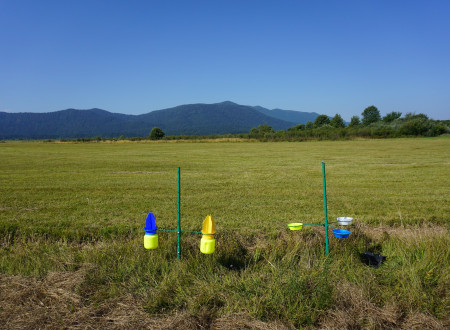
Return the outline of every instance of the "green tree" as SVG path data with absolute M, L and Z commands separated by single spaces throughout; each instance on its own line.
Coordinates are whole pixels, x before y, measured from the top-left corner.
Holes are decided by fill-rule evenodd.
M 271 134 L 269 133 L 274 133 L 274 131 L 272 127 L 266 124 L 263 124 L 258 126 L 258 130 L 261 135 L 264 135 L 268 133 Z
M 379 111 L 374 105 L 367 107 L 362 113 L 362 124 L 366 126 L 381 120 L 380 112 Z
M 258 135 L 259 133 L 259 132 L 258 128 L 255 127 L 251 129 L 249 133 L 251 137 L 252 135 L 253 137 Z
M 393 110 L 393 112 L 386 114 L 382 119 L 384 122 L 389 123 L 401 117 L 402 113 L 400 112 L 394 112 Z
M 149 136 L 151 140 L 157 140 L 162 139 L 165 135 L 165 134 L 162 130 L 162 129 L 158 127 L 154 127 L 151 131 Z
M 353 116 L 352 115 L 349 125 L 349 127 L 354 127 L 360 125 L 360 120 L 359 116 L 355 116 L 357 115 Z
M 311 121 L 307 121 L 307 123 L 305 125 L 305 129 L 312 129 L 313 127 L 313 122 Z
M 274 133 L 274 131 L 272 127 L 266 124 L 261 124 L 263 125 L 258 125 L 258 127 L 256 128 L 252 128 L 250 131 L 250 136 L 255 137 L 261 137 L 269 135 Z
M 330 124 L 330 120 L 328 116 L 326 115 L 320 115 L 315 119 L 314 124 L 314 128 L 317 128 L 322 126 L 326 124 Z
M 275 132 L 272 127 L 266 124 L 261 124 L 263 125 L 258 125 L 258 129 L 259 135 L 264 136 L 268 134 L 270 134 L 275 133 Z
M 341 128 L 345 127 L 345 124 L 343 118 L 338 114 L 337 114 L 331 119 L 330 124 L 330 125 L 336 128 Z
M 305 129 L 305 125 L 303 124 L 299 124 L 295 126 L 288 129 L 288 131 L 296 131 L 303 130 Z

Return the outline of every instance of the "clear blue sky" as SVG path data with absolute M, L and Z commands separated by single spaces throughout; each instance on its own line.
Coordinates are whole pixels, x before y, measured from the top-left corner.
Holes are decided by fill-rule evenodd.
M 188 0 L 184 1 L 156 0 L 139 1 L 89 0 L 0 0 L 0 111 L 17 112 L 48 112 L 71 108 L 85 109 L 97 107 L 113 112 L 138 114 L 188 103 L 213 103 L 228 100 L 241 104 L 314 112 L 330 115 L 340 114 L 348 121 L 352 115 L 360 115 L 366 106 L 375 105 L 383 115 L 392 111 L 424 113 L 435 119 L 450 119 L 450 1 L 375 0 L 335 1 L 258 1 L 242 0 L 204 1 Z

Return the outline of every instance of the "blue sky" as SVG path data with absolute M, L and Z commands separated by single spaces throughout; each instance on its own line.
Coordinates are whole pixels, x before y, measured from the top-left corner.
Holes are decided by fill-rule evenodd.
M 424 113 L 435 119 L 450 119 L 450 1 L 371 1 L 367 0 L 347 1 L 253 1 L 247 0 L 199 1 L 193 0 L 179 1 L 49 0 L 0 0 L 0 111 L 17 112 L 48 112 L 70 108 L 87 109 L 96 107 L 113 112 L 138 114 L 188 103 L 214 103 L 228 100 L 241 104 L 321 113 L 332 116 L 338 112 L 348 121 L 352 115 L 360 115 L 366 106 L 375 105 L 383 115 L 392 111 Z

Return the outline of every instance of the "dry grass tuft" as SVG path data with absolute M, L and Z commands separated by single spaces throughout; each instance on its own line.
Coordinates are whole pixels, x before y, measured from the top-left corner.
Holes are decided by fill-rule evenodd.
M 362 223 L 355 224 L 355 228 L 362 231 L 366 235 L 372 239 L 379 240 L 386 235 L 394 237 L 397 239 L 408 241 L 415 240 L 422 240 L 439 236 L 448 235 L 448 229 L 445 227 L 433 224 L 427 225 L 423 225 L 419 227 L 405 226 L 398 227 L 382 226 L 372 226 Z
M 81 296 L 75 292 L 77 287 L 81 285 L 87 272 L 92 268 L 86 265 L 75 272 L 50 272 L 42 281 L 29 277 L 0 275 L 0 322 L 2 329 L 37 328 L 52 329 L 56 328 L 85 329 L 98 329 L 103 328 L 114 329 L 137 328 L 160 329 L 256 329 L 266 330 L 275 329 L 291 329 L 279 322 L 264 323 L 244 314 L 236 314 L 214 319 L 206 312 L 195 315 L 185 312 L 169 315 L 151 316 L 142 309 L 143 302 L 131 295 L 127 295 L 107 301 L 99 305 L 85 305 Z
M 288 326 L 280 322 L 264 322 L 257 320 L 246 314 L 240 313 L 225 316 L 217 319 L 213 321 L 211 325 L 211 329 L 223 330 L 230 329 L 246 329 L 269 330 L 275 330 L 294 329 L 294 327 Z
M 79 285 L 83 279 L 86 269 L 82 268 L 75 273 L 50 273 L 44 280 L 40 281 L 33 278 L 29 278 L 18 276 L 12 276 L 0 275 L 0 323 L 4 324 L 9 328 L 22 328 L 45 327 L 52 323 L 62 325 L 62 320 L 65 315 L 70 315 L 74 310 L 82 308 L 81 298 L 73 291 L 75 286 Z
M 367 299 L 361 290 L 361 289 L 349 283 L 340 283 L 337 287 L 335 301 L 336 302 L 335 309 L 330 312 L 323 321 L 322 324 L 325 328 L 357 328 L 361 325 L 365 325 L 369 328 L 392 328 L 396 327 L 399 316 L 396 310 L 388 307 L 384 308 L 378 307 Z
M 430 329 L 449 329 L 450 325 L 450 320 L 447 320 L 447 324 L 443 324 L 435 319 L 434 317 L 421 313 L 412 313 L 414 314 L 409 314 L 400 327 L 403 329 L 418 329 L 423 330 Z
M 85 306 L 82 297 L 76 293 L 76 289 L 84 280 L 86 274 L 90 266 L 80 268 L 77 272 L 50 272 L 47 277 L 42 280 L 18 276 L 12 276 L 0 275 L 0 322 L 4 329 L 29 328 L 57 328 L 66 327 L 71 328 L 96 329 L 106 327 L 111 328 L 146 327 L 155 328 L 161 323 L 159 319 L 152 319 L 141 307 L 142 303 L 137 300 L 130 295 L 106 302 L 98 306 Z
M 319 323 L 321 328 L 330 329 L 358 329 L 362 327 L 368 329 L 397 329 L 401 328 L 416 329 L 444 329 L 444 325 L 432 316 L 428 316 L 421 313 L 411 313 L 405 320 L 401 312 L 394 306 L 390 306 L 378 307 L 365 296 L 361 289 L 352 284 L 347 282 L 337 284 L 338 290 L 336 290 L 335 304 L 335 308 L 328 313 Z

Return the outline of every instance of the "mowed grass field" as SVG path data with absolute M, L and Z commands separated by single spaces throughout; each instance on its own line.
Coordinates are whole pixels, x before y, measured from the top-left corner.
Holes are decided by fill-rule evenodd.
M 280 143 L 242 142 L 119 142 L 107 143 L 8 142 L 0 144 L 0 322 L 7 327 L 75 327 L 228 328 L 255 328 L 348 327 L 381 328 L 415 327 L 442 328 L 449 325 L 450 244 L 450 137 L 430 138 Z M 198 249 L 200 235 L 182 234 L 182 261 L 176 260 L 176 233 L 159 232 L 159 248 L 148 252 L 142 247 L 146 214 L 152 210 L 160 228 L 175 229 L 177 221 L 177 167 L 181 167 L 181 229 L 199 231 L 204 218 L 211 213 L 216 223 L 216 253 L 203 256 Z M 298 232 L 288 231 L 287 222 L 316 223 L 324 221 L 321 161 L 326 163 L 329 221 L 339 216 L 355 217 L 351 236 L 343 241 L 330 236 L 330 255 L 325 257 L 323 226 L 309 226 Z M 387 256 L 387 261 L 378 269 L 364 265 L 359 257 L 366 250 Z

